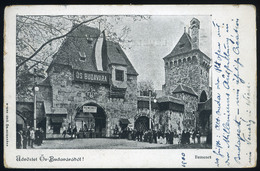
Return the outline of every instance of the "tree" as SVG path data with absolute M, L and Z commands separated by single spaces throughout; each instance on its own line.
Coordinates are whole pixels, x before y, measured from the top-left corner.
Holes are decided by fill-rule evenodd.
M 36 82 L 31 79 L 27 79 L 32 77 L 32 73 L 34 77 L 42 76 L 46 75 L 45 71 L 52 60 L 52 56 L 56 53 L 64 40 L 66 39 L 67 35 L 74 31 L 77 28 L 84 24 L 93 27 L 98 27 L 101 31 L 106 30 L 106 36 L 108 40 L 116 41 L 121 44 L 125 42 L 132 42 L 127 36 L 131 30 L 129 26 L 119 23 L 126 20 L 134 22 L 145 20 L 148 20 L 151 16 L 84 16 L 86 15 L 78 16 L 73 15 L 69 16 L 57 16 L 51 15 L 41 16 L 18 15 L 16 19 L 16 57 L 17 91 L 28 91 L 20 94 L 26 94 L 24 95 L 32 94 L 28 89 L 28 87 L 32 87 Z
M 156 96 L 155 92 L 154 91 L 154 85 L 153 81 L 149 80 L 145 80 L 147 81 L 142 81 L 138 82 L 138 91 L 140 94 L 140 96 L 149 96 L 149 91 L 152 91 L 152 96 Z

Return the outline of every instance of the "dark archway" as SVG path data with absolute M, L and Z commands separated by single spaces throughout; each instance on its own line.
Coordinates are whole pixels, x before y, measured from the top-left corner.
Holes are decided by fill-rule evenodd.
M 17 111 L 16 114 L 16 127 L 17 131 L 22 130 L 26 128 L 26 119 L 22 116 L 21 112 Z
M 205 91 L 203 90 L 200 96 L 200 102 L 206 102 L 207 100 L 207 95 Z
M 98 104 L 94 103 L 90 102 L 92 103 L 87 103 L 83 105 L 77 109 L 77 113 L 75 117 L 75 120 L 78 131 L 83 132 L 91 132 L 91 137 L 94 138 L 98 138 L 105 137 L 106 135 L 106 115 L 104 109 L 100 106 Z M 91 107 L 92 109 L 88 111 L 89 110 L 84 109 L 82 109 L 86 107 Z
M 137 131 L 143 131 L 144 132 L 148 130 L 149 128 L 149 118 L 145 116 L 141 116 L 135 121 L 135 125 L 134 126 Z

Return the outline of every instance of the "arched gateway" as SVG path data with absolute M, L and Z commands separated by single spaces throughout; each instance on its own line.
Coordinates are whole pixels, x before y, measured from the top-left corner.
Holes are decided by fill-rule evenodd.
M 77 112 L 75 117 L 75 121 L 77 128 L 79 132 L 84 132 L 84 135 L 90 138 L 98 138 L 105 137 L 106 135 L 106 115 L 104 109 L 100 106 L 98 104 L 94 103 L 90 102 L 92 103 L 87 103 L 77 108 Z
M 148 130 L 149 128 L 149 118 L 146 116 L 141 116 L 137 118 L 135 122 L 135 125 L 134 126 L 137 131 L 142 131 L 144 132 Z

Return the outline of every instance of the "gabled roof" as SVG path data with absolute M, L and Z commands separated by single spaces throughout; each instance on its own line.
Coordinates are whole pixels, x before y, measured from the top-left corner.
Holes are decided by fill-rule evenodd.
M 169 102 L 177 103 L 178 104 L 182 104 L 183 106 L 183 102 L 179 99 L 171 96 L 163 96 L 157 99 L 158 101 L 158 103 Z
M 110 64 L 115 64 L 124 65 L 126 66 L 127 64 L 123 56 L 125 56 L 125 54 L 119 45 L 120 44 L 110 41 L 105 42 L 107 43 L 107 55 L 109 59 Z
M 93 45 L 96 41 L 99 35 L 100 35 L 100 31 L 98 29 L 90 27 L 83 25 L 82 25 L 76 29 L 67 36 L 65 41 L 64 42 L 61 46 L 57 53 L 53 56 L 53 60 L 51 65 L 54 64 L 59 64 L 68 65 L 75 69 L 89 71 L 97 71 L 97 69 L 95 63 L 95 57 Z M 85 56 L 85 61 L 80 60 L 80 59 L 81 54 Z
M 83 25 L 81 25 L 68 35 L 61 46 L 57 53 L 53 56 L 53 60 L 50 66 L 54 64 L 59 64 L 71 66 L 73 69 L 96 72 L 99 72 L 96 65 L 95 52 L 95 48 L 97 40 L 101 33 L 97 28 L 94 28 Z M 106 41 L 107 56 L 110 64 L 117 64 L 127 66 L 127 73 L 134 75 L 139 75 L 138 74 L 127 57 L 122 49 L 119 44 L 111 41 Z M 85 56 L 85 61 L 80 60 L 80 56 Z
M 185 32 L 184 32 L 182 36 L 179 40 L 175 47 L 174 48 L 165 58 L 171 57 L 176 55 L 188 52 L 192 50 L 191 42 L 191 38 L 189 34 Z
M 110 41 L 106 41 L 107 49 L 107 55 L 109 60 L 109 64 L 117 64 L 127 66 L 127 74 L 135 75 L 139 75 L 138 74 L 133 66 L 124 52 L 120 46 L 119 43 L 114 42 Z
M 183 85 L 178 85 L 176 89 L 172 92 L 173 94 L 178 93 L 185 93 L 198 97 L 198 96 L 193 89 L 187 86 Z

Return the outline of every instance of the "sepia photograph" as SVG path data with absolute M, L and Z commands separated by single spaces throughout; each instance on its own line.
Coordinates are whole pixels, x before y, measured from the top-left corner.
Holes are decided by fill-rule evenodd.
M 116 149 L 120 148 L 131 149 L 153 149 L 212 148 L 212 90 L 210 78 L 211 74 L 211 29 L 210 24 L 211 16 L 156 16 L 152 15 L 104 16 L 58 16 L 46 15 L 42 16 L 24 15 L 17 15 L 16 20 L 16 132 L 17 149 L 50 149 L 93 149 L 108 148 Z

